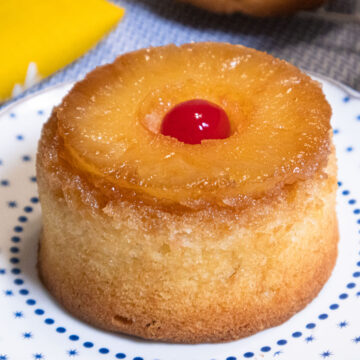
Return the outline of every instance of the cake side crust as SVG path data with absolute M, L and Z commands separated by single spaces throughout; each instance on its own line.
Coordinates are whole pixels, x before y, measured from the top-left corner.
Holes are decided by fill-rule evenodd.
M 319 291 L 331 273 L 336 258 L 338 237 L 335 203 L 337 185 L 335 150 L 331 144 L 330 109 L 319 84 L 288 63 L 251 49 L 219 43 L 202 43 L 144 49 L 121 56 L 112 64 L 100 67 L 74 86 L 44 126 L 37 156 L 37 179 L 43 219 L 43 234 L 40 242 L 38 262 L 40 275 L 47 288 L 72 314 L 98 327 L 157 340 L 189 343 L 226 341 L 246 336 L 284 321 L 305 306 Z M 197 94 L 225 107 L 234 133 L 225 140 L 210 140 L 194 146 L 149 130 L 143 119 L 161 120 L 167 107 Z
M 213 216 L 199 212 L 192 214 L 173 214 L 159 211 L 150 218 L 131 203 L 115 203 L 95 211 L 81 202 L 76 207 L 47 184 L 48 176 L 39 166 L 38 177 L 44 224 L 44 231 L 39 253 L 39 270 L 44 284 L 65 308 L 78 317 L 101 328 L 158 340 L 189 343 L 227 341 L 250 335 L 263 329 L 280 324 L 301 309 L 315 297 L 330 275 L 336 259 L 338 236 L 335 210 L 336 170 L 334 153 L 325 171 L 319 172 L 316 177 L 289 187 L 282 197 L 248 210 L 231 217 L 227 215 L 222 219 L 220 210 L 213 209 Z
M 306 279 L 306 286 L 281 295 L 282 300 L 278 305 L 268 309 L 259 317 L 254 310 L 241 308 L 240 310 L 234 305 L 234 309 L 227 309 L 223 313 L 219 312 L 218 305 L 214 305 L 213 310 L 210 306 L 200 312 L 206 317 L 207 323 L 204 328 L 197 323 L 199 316 L 197 309 L 185 309 L 187 323 L 169 324 L 166 314 L 161 320 L 152 320 L 148 315 L 144 321 L 135 322 L 131 316 L 131 309 L 126 302 L 117 304 L 116 308 L 127 308 L 127 316 L 114 314 L 114 310 L 103 305 L 94 298 L 88 296 L 88 290 L 82 294 L 82 289 L 90 284 L 77 285 L 67 289 L 65 284 L 60 283 L 63 279 L 54 277 L 53 271 L 40 256 L 38 264 L 39 272 L 41 279 L 50 292 L 65 309 L 78 318 L 90 324 L 105 330 L 138 336 L 147 339 L 159 340 L 167 342 L 186 343 L 223 342 L 234 340 L 248 336 L 265 329 L 280 325 L 309 304 L 318 294 L 330 276 L 336 261 L 337 253 L 337 246 L 332 246 L 331 250 L 319 261 L 315 271 L 309 271 L 310 276 Z M 332 244 L 337 244 L 338 240 L 337 224 L 335 223 L 333 233 L 329 240 Z M 286 301 L 287 296 L 293 300 L 296 295 L 296 301 Z M 249 313 L 244 318 L 244 312 Z

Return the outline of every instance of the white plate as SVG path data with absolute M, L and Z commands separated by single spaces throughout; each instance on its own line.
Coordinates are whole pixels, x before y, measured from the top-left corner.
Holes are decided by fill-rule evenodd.
M 339 161 L 339 181 L 338 211 L 341 237 L 337 264 L 330 279 L 317 298 L 302 311 L 282 325 L 241 340 L 223 344 L 179 345 L 145 341 L 136 338 L 108 333 L 89 326 L 66 313 L 49 295 L 39 280 L 36 269 L 36 254 L 41 223 L 35 176 L 35 154 L 42 124 L 47 119 L 54 104 L 59 103 L 72 84 L 66 84 L 52 88 L 16 103 L 0 112 L 0 293 L 0 360 L 63 359 L 74 358 L 88 360 L 94 359 L 169 360 L 229 360 L 249 358 L 256 359 L 324 359 L 360 360 L 360 234 L 360 190 L 359 186 L 360 162 L 360 94 L 330 80 L 319 79 L 324 85 L 324 90 L 333 110 L 334 135 Z

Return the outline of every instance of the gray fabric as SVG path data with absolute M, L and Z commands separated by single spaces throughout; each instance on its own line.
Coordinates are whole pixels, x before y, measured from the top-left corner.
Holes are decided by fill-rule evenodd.
M 126 8 L 126 16 L 111 33 L 92 50 L 80 59 L 27 92 L 32 92 L 60 82 L 77 80 L 97 65 L 113 61 L 116 56 L 124 52 L 148 46 L 154 46 L 170 43 L 179 44 L 192 41 L 224 41 L 253 47 L 289 61 L 302 68 L 327 76 L 360 90 L 360 21 L 338 20 L 328 20 L 323 17 L 315 17 L 310 13 L 301 13 L 291 17 L 274 19 L 255 19 L 240 14 L 230 15 L 218 15 L 172 0 L 115 0 L 116 3 Z M 350 13 L 355 11 L 356 0 L 332 0 L 325 6 L 333 16 L 337 12 Z
M 324 8 L 329 11 L 336 12 L 351 14 L 355 11 L 356 7 L 357 0 L 346 0 L 344 1 L 330 1 L 326 4 L 325 4 Z

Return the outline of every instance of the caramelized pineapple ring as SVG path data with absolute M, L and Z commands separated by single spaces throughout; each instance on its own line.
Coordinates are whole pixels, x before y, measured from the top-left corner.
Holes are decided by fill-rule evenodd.
M 131 191 L 138 195 L 191 206 L 207 203 L 215 203 L 221 205 L 236 205 L 245 199 L 258 198 L 283 186 L 310 177 L 325 165 L 329 151 L 329 135 L 331 110 L 318 84 L 293 66 L 264 53 L 243 47 L 217 43 L 197 43 L 178 47 L 171 45 L 163 47 L 146 49 L 120 56 L 113 64 L 101 67 L 87 76 L 85 80 L 76 85 L 57 110 L 58 132 L 64 143 L 64 157 L 72 166 L 91 177 L 96 186 Z M 217 104 L 225 110 L 231 123 L 232 135 L 227 139 L 203 141 L 200 145 L 185 144 L 173 138 L 162 135 L 159 130 L 161 122 L 167 111 L 178 103 L 197 98 L 207 100 Z

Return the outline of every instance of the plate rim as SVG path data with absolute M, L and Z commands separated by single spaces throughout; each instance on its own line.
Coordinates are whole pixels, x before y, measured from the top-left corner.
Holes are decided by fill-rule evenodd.
M 31 100 L 35 97 L 40 96 L 46 93 L 56 89 L 72 85 L 72 86 L 77 82 L 71 80 L 69 81 L 60 82 L 54 85 L 51 85 L 37 91 L 31 93 L 19 99 L 14 101 L 9 100 L 11 101 L 7 104 L 4 104 L 0 109 L 0 118 L 4 115 L 9 111 L 14 108 L 29 100 Z
M 345 84 L 344 84 L 339 81 L 329 77 L 325 75 L 320 74 L 316 72 L 306 70 L 302 70 L 307 74 L 312 77 L 316 77 L 323 80 L 328 82 L 338 87 L 344 91 L 349 96 L 357 99 L 360 100 L 360 91 L 358 91 Z
M 44 94 L 53 90 L 59 89 L 66 86 L 69 86 L 75 82 L 63 82 L 57 84 L 53 86 L 50 86 L 37 92 L 31 94 L 19 100 L 0 110 L 0 116 L 4 115 L 18 105 L 22 105 L 24 101 L 31 100 L 36 96 L 40 96 Z M 311 77 L 315 77 L 319 79 L 323 80 L 335 86 L 343 91 L 351 97 L 355 97 L 360 101 L 360 93 L 352 89 L 347 86 L 336 81 L 321 75 L 312 72 L 308 72 Z M 354 92 L 355 96 L 350 92 Z

